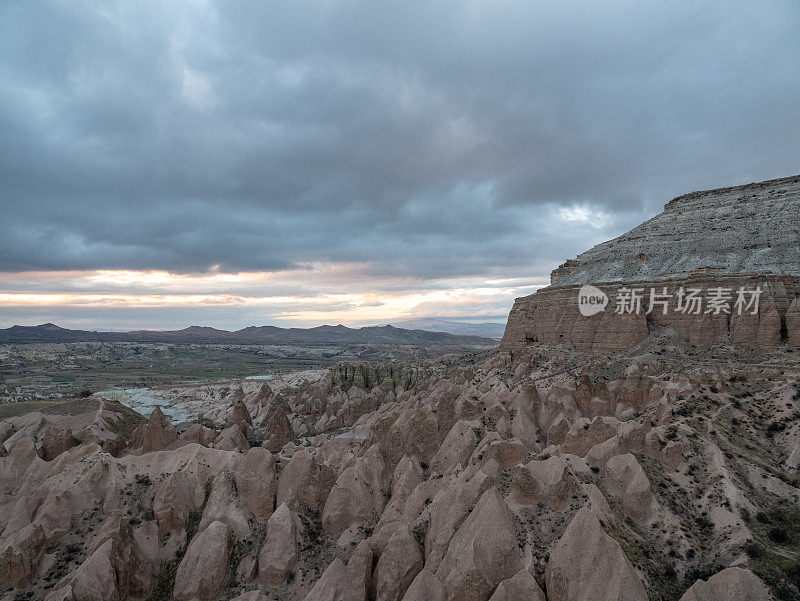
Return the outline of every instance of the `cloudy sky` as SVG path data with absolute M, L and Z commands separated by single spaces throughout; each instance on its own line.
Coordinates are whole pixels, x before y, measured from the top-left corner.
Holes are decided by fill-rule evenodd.
M 209 325 L 231 329 L 252 325 L 370 324 L 421 316 L 455 317 L 473 321 L 504 321 L 514 297 L 533 292 L 559 263 L 659 212 L 665 202 L 683 192 L 800 173 L 800 4 L 795 0 L 675 2 L 651 1 L 434 0 L 160 1 L 121 2 L 4 0 L 0 14 L 0 327 L 53 321 L 65 326 L 107 329 Z

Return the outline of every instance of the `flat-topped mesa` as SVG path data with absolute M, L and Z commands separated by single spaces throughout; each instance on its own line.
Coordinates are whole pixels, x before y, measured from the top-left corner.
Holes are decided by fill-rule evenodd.
M 673 327 L 694 344 L 705 345 L 728 338 L 737 343 L 769 347 L 785 342 L 800 344 L 800 304 L 796 300 L 800 294 L 800 175 L 768 181 L 687 194 L 669 201 L 661 213 L 615 239 L 602 243 L 557 267 L 551 274 L 551 286 L 515 300 L 500 347 L 506 350 L 520 349 L 530 344 L 571 341 L 579 349 L 609 352 L 625 349 L 643 340 L 654 329 Z M 610 297 L 606 310 L 586 318 L 578 309 L 578 292 L 582 285 L 594 285 Z M 619 314 L 620 288 L 641 289 L 641 312 Z M 722 288 L 731 296 L 728 313 L 706 313 L 715 288 Z M 740 289 L 761 290 L 756 314 L 751 307 L 740 312 L 736 306 Z M 680 289 L 701 289 L 702 308 L 678 306 Z M 667 303 L 655 305 L 648 315 L 652 287 L 659 293 L 666 287 L 668 297 L 654 297 Z

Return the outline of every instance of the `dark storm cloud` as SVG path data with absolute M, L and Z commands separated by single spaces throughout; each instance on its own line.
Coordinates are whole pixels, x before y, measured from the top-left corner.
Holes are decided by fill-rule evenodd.
M 276 270 L 311 261 L 369 262 L 372 274 L 393 272 L 426 278 L 506 272 L 542 275 L 556 263 L 642 220 L 679 192 L 797 173 L 800 156 L 800 5 L 794 2 L 383 2 L 313 2 L 3 2 L 0 15 L 0 270 L 124 268 L 202 271 L 218 264 L 222 270 Z M 559 208 L 590 207 L 588 221 L 567 221 Z

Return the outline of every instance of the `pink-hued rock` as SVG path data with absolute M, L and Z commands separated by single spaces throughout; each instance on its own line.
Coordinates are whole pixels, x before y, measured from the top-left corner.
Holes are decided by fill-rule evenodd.
M 265 428 L 263 447 L 273 452 L 279 452 L 288 442 L 294 438 L 294 434 L 288 416 L 290 410 L 283 398 L 275 397 L 269 404 L 265 415 L 261 422 L 261 427 Z
M 543 461 L 534 460 L 525 465 L 516 467 L 510 489 L 510 496 L 516 502 L 522 504 L 536 504 L 540 502 L 554 509 L 562 509 L 571 496 L 574 484 L 574 480 L 568 470 L 566 463 L 562 457 L 555 456 Z
M 800 347 L 800 297 L 795 297 L 788 309 L 786 315 L 787 336 L 788 344 L 794 347 Z
M 359 590 L 363 590 L 363 595 L 359 601 L 367 601 L 368 597 L 368 592 L 374 592 L 373 581 L 373 572 L 375 564 L 375 555 L 370 545 L 370 541 L 367 538 L 358 544 L 352 554 L 347 564 L 347 568 L 351 575 L 353 581 Z
M 425 541 L 425 566 L 436 571 L 447 551 L 452 538 L 477 502 L 487 490 L 492 487 L 495 480 L 479 469 L 470 479 L 466 472 L 453 482 L 430 504 L 428 526 Z
M 191 512 L 199 510 L 202 506 L 205 495 L 204 490 L 197 479 L 184 472 L 180 471 L 169 475 L 159 487 L 155 494 L 153 501 L 153 511 L 159 530 L 162 534 L 171 531 L 179 530 L 184 528 Z
M 733 337 L 733 341 L 768 349 L 780 344 L 781 318 L 788 320 L 787 310 L 799 285 L 796 221 L 784 217 L 797 211 L 799 194 L 797 176 L 684 195 L 667 203 L 663 212 L 620 236 L 596 246 L 551 272 L 551 285 L 525 297 L 515 299 L 500 348 L 516 354 L 532 344 L 571 342 L 576 348 L 604 354 L 631 347 L 647 337 L 650 330 L 674 330 L 694 345 L 704 346 Z M 727 314 L 711 315 L 704 304 L 701 314 L 678 310 L 676 294 L 680 288 L 707 291 L 720 287 L 731 290 L 730 323 Z M 586 318 L 578 310 L 578 292 L 584 283 L 599 287 L 610 299 L 605 311 Z M 759 315 L 738 315 L 735 306 L 737 291 L 742 287 L 762 289 Z M 619 289 L 623 287 L 641 289 L 642 304 L 640 313 L 617 314 Z M 651 288 L 661 293 L 665 287 L 671 297 L 665 315 L 662 306 L 654 304 L 650 313 L 646 312 Z M 696 223 L 705 223 L 707 227 L 697 228 Z
M 528 571 L 523 569 L 511 578 L 500 583 L 489 601 L 516 601 L 520 600 L 533 601 L 546 601 L 545 596 L 541 589 Z
M 338 532 L 352 524 L 361 523 L 373 518 L 377 519 L 382 512 L 385 500 L 382 481 L 384 473 L 385 465 L 376 444 L 364 456 L 355 458 L 352 464 L 343 470 L 329 494 L 324 507 L 322 517 L 323 528 L 330 532 Z
M 611 458 L 605 467 L 606 487 L 611 494 L 621 501 L 625 511 L 635 522 L 640 523 L 646 522 L 654 511 L 655 501 L 649 481 L 644 471 L 632 454 L 628 453 Z
M 188 429 L 179 435 L 179 442 L 182 444 L 197 443 L 207 447 L 212 444 L 216 436 L 216 432 L 213 430 L 198 423 L 192 423 Z
M 198 529 L 201 532 L 213 522 L 218 521 L 222 522 L 232 529 L 241 538 L 247 537 L 251 531 L 246 509 L 242 505 L 241 499 L 236 495 L 232 478 L 229 474 L 221 473 L 214 478 L 209 497 L 206 503 Z
M 477 446 L 478 440 L 473 428 L 466 421 L 460 420 L 453 425 L 431 462 L 431 471 L 443 474 L 457 465 L 466 466 L 470 457 Z
M 767 588 L 761 580 L 749 570 L 735 567 L 723 570 L 710 578 L 706 581 L 698 580 L 686 591 L 679 601 L 769 601 L 771 596 Z
M 434 454 L 438 451 L 441 439 L 438 433 L 438 425 L 436 417 L 430 406 L 410 408 L 404 411 L 393 422 L 384 437 L 378 437 L 378 442 L 390 466 L 394 465 L 405 455 L 415 458 L 419 461 L 430 461 Z
M 119 561 L 115 555 L 113 540 L 107 540 L 84 561 L 78 568 L 55 585 L 50 594 L 46 597 L 46 601 L 118 601 L 122 598 L 117 586 L 117 576 L 115 565 Z
M 378 525 L 379 526 L 393 521 L 402 519 L 407 499 L 411 496 L 416 487 L 423 481 L 423 472 L 418 462 L 412 457 L 406 455 L 398 462 L 393 474 L 392 481 L 392 491 L 391 498 L 382 515 Z
M 276 505 L 286 503 L 289 508 L 296 509 L 300 503 L 314 509 L 324 506 L 329 493 L 336 480 L 336 473 L 330 466 L 317 462 L 309 452 L 304 449 L 296 452 L 284 467 L 279 477 L 276 498 Z
M 517 542 L 513 516 L 505 502 L 496 489 L 492 488 L 485 492 L 472 512 L 453 537 L 436 575 L 442 581 L 449 601 L 486 601 L 493 590 L 499 583 L 515 574 L 522 568 L 523 556 Z
M 241 387 L 235 392 L 232 406 L 231 413 L 228 419 L 226 426 L 238 425 L 246 431 L 247 426 L 252 426 L 253 424 L 251 416 L 243 401 L 244 397 L 244 392 Z
M 417 575 L 409 587 L 402 599 L 404 601 L 446 601 L 447 597 L 444 587 L 433 571 L 429 568 L 425 568 Z
M 616 435 L 617 429 L 619 422 L 616 418 L 603 416 L 598 416 L 591 420 L 584 418 L 580 419 L 575 422 L 566 436 L 563 446 L 564 452 L 580 456 L 584 458 L 592 447 L 605 441 Z
M 41 446 L 41 450 L 42 458 L 46 461 L 50 461 L 56 458 L 57 456 L 75 446 L 75 441 L 71 429 L 67 428 L 63 429 L 56 426 L 48 426 L 44 433 Z
M 521 441 L 528 448 L 536 451 L 540 450 L 540 442 L 539 429 L 536 423 L 536 409 L 540 402 L 538 391 L 534 383 L 523 384 L 521 391 L 516 395 L 511 404 L 512 413 L 511 430 L 512 435 Z
M 260 584 L 268 586 L 277 586 L 283 584 L 297 564 L 298 559 L 297 554 L 302 526 L 297 515 L 288 508 L 286 504 L 282 504 L 271 516 L 267 522 L 265 538 L 258 560 L 258 577 Z
M 268 597 L 259 590 L 250 590 L 235 597 L 230 601 L 270 601 L 269 597 Z
M 223 522 L 215 521 L 203 531 L 193 538 L 177 570 L 173 595 L 174 601 L 215 601 L 227 585 L 230 533 L 229 529 Z
M 178 439 L 178 435 L 175 429 L 157 405 L 153 410 L 147 422 L 137 427 L 132 434 L 129 445 L 129 449 L 140 451 L 146 453 L 165 449 Z
M 773 348 L 781 343 L 781 316 L 776 306 L 774 299 L 767 299 L 761 306 L 759 310 L 759 323 L 756 341 L 757 346 L 763 349 Z
M 360 584 L 353 582 L 352 574 L 338 557 L 328 567 L 303 601 L 362 601 L 364 592 Z
M 503 440 L 497 432 L 490 432 L 481 442 L 475 450 L 470 460 L 470 464 L 486 465 L 493 464 L 493 471 L 502 471 L 521 462 L 525 457 L 528 451 L 525 445 L 517 439 Z
M 239 424 L 233 424 L 221 431 L 213 443 L 214 448 L 225 450 L 234 450 L 245 451 L 249 449 L 250 445 L 246 437 L 242 428 Z
M 239 496 L 247 507 L 259 521 L 266 521 L 273 512 L 277 485 L 276 480 L 276 466 L 275 459 L 269 451 L 260 447 L 254 447 L 249 450 L 240 461 L 234 473 L 233 478 Z
M 0 545 L 0 588 L 22 581 L 32 573 L 44 553 L 46 541 L 44 531 L 38 523 L 31 523 L 18 532 L 14 533 Z
M 636 571 L 624 554 L 619 544 L 604 532 L 598 519 L 591 509 L 583 507 L 575 516 L 558 542 L 552 548 L 546 572 L 546 587 L 548 601 L 647 601 L 648 597 L 645 588 Z
M 374 577 L 377 601 L 399 601 L 418 573 L 422 570 L 423 559 L 419 546 L 410 530 L 407 526 L 403 526 L 392 535 L 375 568 Z

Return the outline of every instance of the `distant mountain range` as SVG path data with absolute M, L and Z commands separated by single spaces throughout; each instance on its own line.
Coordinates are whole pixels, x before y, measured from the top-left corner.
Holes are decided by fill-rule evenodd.
M 457 335 L 474 336 L 496 339 L 498 340 L 502 338 L 505 328 L 505 323 L 495 323 L 491 322 L 479 323 L 469 323 L 452 320 L 436 318 L 422 318 L 395 322 L 390 325 L 400 328 L 418 329 L 436 332 L 444 332 Z
M 350 344 L 354 345 L 373 344 L 427 346 L 451 346 L 455 347 L 474 346 L 489 347 L 497 344 L 492 338 L 472 335 L 460 335 L 416 329 L 399 328 L 391 325 L 366 327 L 355 329 L 341 325 L 333 326 L 326 325 L 312 328 L 283 328 L 272 326 L 253 326 L 232 332 L 208 327 L 192 326 L 184 329 L 171 331 L 154 331 L 108 332 L 65 329 L 51 323 L 34 326 L 14 326 L 0 330 L 0 343 L 69 342 L 103 341 L 108 342 L 136 342 L 194 344 L 246 344 L 310 346 L 334 344 Z

